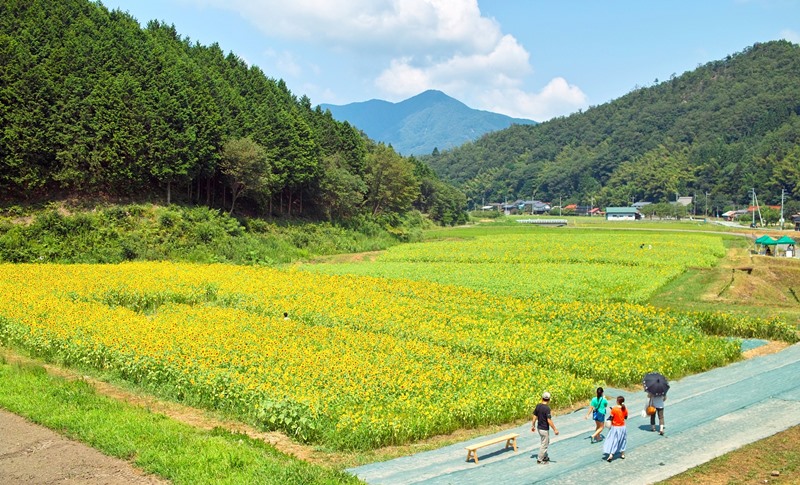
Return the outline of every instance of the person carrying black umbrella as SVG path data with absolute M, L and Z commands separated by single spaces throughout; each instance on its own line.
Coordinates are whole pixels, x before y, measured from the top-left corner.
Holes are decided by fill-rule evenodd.
M 655 395 L 648 393 L 649 402 L 649 406 L 653 406 L 655 408 L 655 412 L 650 415 L 651 432 L 656 432 L 655 420 L 657 414 L 659 423 L 659 434 L 663 436 L 665 432 L 664 407 L 664 403 L 667 398 L 666 394 L 660 395 Z
M 659 421 L 659 434 L 663 436 L 665 431 L 664 404 L 670 386 L 665 376 L 657 372 L 652 372 L 645 375 L 643 379 L 643 386 L 648 395 L 648 408 L 655 408 L 653 413 L 647 412 L 650 416 L 651 431 L 655 432 L 655 420 L 657 414 Z

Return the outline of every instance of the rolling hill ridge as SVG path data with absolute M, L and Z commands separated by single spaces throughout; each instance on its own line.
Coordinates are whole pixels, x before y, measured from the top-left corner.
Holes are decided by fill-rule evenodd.
M 394 149 L 405 155 L 416 155 L 429 154 L 435 149 L 441 150 L 450 149 L 467 142 L 475 140 L 487 133 L 507 128 L 513 124 L 535 124 L 535 121 L 510 117 L 502 114 L 473 109 L 440 91 L 428 90 L 418 95 L 397 103 L 374 99 L 369 101 L 338 105 L 323 104 L 320 108 L 330 110 L 335 119 L 347 122 L 363 131 L 372 139 L 392 145 Z

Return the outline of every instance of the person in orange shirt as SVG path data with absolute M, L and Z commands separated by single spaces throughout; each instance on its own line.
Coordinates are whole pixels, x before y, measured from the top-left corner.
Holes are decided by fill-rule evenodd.
M 627 444 L 627 435 L 626 420 L 628 417 L 628 412 L 624 403 L 625 401 L 624 396 L 618 396 L 616 400 L 617 404 L 611 410 L 611 429 L 605 440 L 602 453 L 607 454 L 607 461 L 611 462 L 616 453 L 620 452 L 620 458 L 625 460 L 625 452 Z

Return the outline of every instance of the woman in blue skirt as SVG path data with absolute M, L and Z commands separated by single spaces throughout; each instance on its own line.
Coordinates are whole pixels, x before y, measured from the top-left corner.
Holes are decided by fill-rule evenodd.
M 602 433 L 606 416 L 605 414 L 607 409 L 608 403 L 607 399 L 604 396 L 604 390 L 602 387 L 598 387 L 596 391 L 596 397 L 591 399 L 588 413 L 585 419 L 587 419 L 591 416 L 595 422 L 596 428 L 592 435 L 590 437 L 590 443 L 599 442 L 602 438 L 601 432 Z
M 624 403 L 625 401 L 624 396 L 618 396 L 616 400 L 617 405 L 612 408 L 610 413 L 611 417 L 611 428 L 604 442 L 603 451 L 607 456 L 607 461 L 611 462 L 616 453 L 620 453 L 620 458 L 624 460 L 627 443 L 627 435 L 626 420 L 628 416 L 628 412 Z

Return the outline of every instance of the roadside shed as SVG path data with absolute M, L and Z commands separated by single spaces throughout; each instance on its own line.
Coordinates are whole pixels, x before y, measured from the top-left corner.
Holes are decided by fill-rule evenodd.
M 606 220 L 613 221 L 631 221 L 636 220 L 641 218 L 639 211 L 634 207 L 607 207 L 605 211 L 606 216 Z

